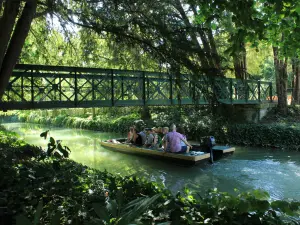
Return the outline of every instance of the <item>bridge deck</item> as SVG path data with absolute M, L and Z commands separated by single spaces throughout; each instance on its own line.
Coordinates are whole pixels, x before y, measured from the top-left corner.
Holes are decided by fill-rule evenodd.
M 71 67 L 30 65 L 25 65 L 21 64 L 16 66 L 1 102 L 0 107 L 1 110 L 17 109 L 41 109 L 60 108 L 93 107 L 128 106 L 159 105 L 173 105 L 180 104 L 184 105 L 199 104 L 208 104 L 207 97 L 214 94 L 219 102 L 225 104 L 253 104 L 268 103 L 272 102 L 273 91 L 271 82 L 267 82 L 216 77 L 198 76 L 196 79 L 193 75 L 183 74 L 177 79 L 173 74 L 139 71 Z

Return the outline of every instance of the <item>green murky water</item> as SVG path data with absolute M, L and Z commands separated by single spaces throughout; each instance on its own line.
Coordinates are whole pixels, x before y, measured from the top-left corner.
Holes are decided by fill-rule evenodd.
M 12 130 L 20 134 L 26 142 L 46 148 L 47 141 L 39 137 L 40 133 L 50 128 L 50 135 L 56 139 L 63 140 L 63 145 L 69 146 L 72 151 L 70 158 L 78 162 L 103 171 L 105 169 L 109 172 L 124 175 L 134 174 L 147 177 L 149 180 L 163 183 L 167 187 L 175 193 L 181 190 L 186 186 L 193 190 L 203 192 L 210 188 L 217 188 L 221 191 L 226 191 L 232 193 L 235 187 L 241 191 L 247 191 L 253 189 L 262 189 L 268 191 L 273 199 L 289 199 L 300 200 L 300 153 L 276 151 L 272 150 L 256 148 L 236 147 L 236 152 L 232 156 L 219 160 L 214 165 L 198 166 L 188 168 L 175 165 L 163 161 L 120 153 L 111 151 L 100 146 L 99 141 L 119 137 L 119 134 L 98 132 L 84 130 L 50 127 L 42 125 L 19 123 L 8 123 L 3 125 L 8 129 Z

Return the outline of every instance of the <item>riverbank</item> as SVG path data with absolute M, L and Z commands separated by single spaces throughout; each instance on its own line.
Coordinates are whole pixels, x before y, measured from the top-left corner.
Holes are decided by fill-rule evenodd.
M 178 124 L 183 126 L 189 139 L 199 141 L 199 137 L 210 135 L 214 135 L 218 143 L 234 145 L 241 145 L 263 147 L 270 147 L 276 149 L 300 151 L 300 119 L 298 115 L 300 115 L 299 107 L 289 107 L 289 114 L 285 116 L 278 115 L 275 110 L 271 111 L 259 124 L 251 123 L 232 123 L 221 117 L 215 118 L 205 109 L 197 110 L 193 108 L 180 111 L 175 108 L 155 108 L 150 111 L 151 119 L 146 121 L 141 120 L 138 110 L 122 109 L 114 109 L 114 113 L 101 112 L 93 117 L 91 112 L 88 110 L 77 109 L 79 113 L 70 115 L 64 110 L 47 111 L 39 110 L 28 112 L 19 111 L 5 116 L 7 120 L 34 123 L 64 127 L 76 128 L 107 132 L 113 132 L 122 134 L 126 134 L 128 127 L 138 123 L 140 127 L 145 126 L 151 127 L 154 126 L 169 126 L 170 123 Z M 1 119 L 5 118 L 3 114 Z
M 213 190 L 205 194 L 200 192 L 201 198 L 187 190 L 183 193 L 173 196 L 171 192 L 156 183 L 149 183 L 143 178 L 131 176 L 123 177 L 96 170 L 67 159 L 59 159 L 48 157 L 42 160 L 39 156 L 41 155 L 41 149 L 27 144 L 17 139 L 11 132 L 0 131 L 0 158 L 2 178 L 0 185 L 1 195 L 1 209 L 5 209 L 1 219 L 12 220 L 20 213 L 31 220 L 41 211 L 39 222 L 44 225 L 58 218 L 64 224 L 87 224 L 104 224 L 103 220 L 108 221 L 112 224 L 127 224 L 131 222 L 137 224 L 157 224 L 170 221 L 174 224 L 230 224 L 234 223 L 245 224 L 288 224 L 287 217 L 279 217 L 281 211 L 292 213 L 295 209 L 299 209 L 300 203 L 289 203 L 281 200 L 270 202 L 267 192 L 254 191 L 233 196 Z

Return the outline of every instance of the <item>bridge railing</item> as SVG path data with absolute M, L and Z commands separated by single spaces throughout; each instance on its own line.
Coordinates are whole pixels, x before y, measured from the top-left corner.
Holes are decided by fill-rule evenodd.
M 161 73 L 141 71 L 120 70 L 89 68 L 50 66 L 30 65 L 21 65 L 16 66 L 7 88 L 0 104 L 0 108 L 4 109 L 61 108 L 86 107 L 132 106 L 153 105 L 192 104 L 208 104 L 207 98 L 209 94 L 213 93 L 216 95 L 219 102 L 227 104 L 256 104 L 267 101 L 271 103 L 272 99 L 267 97 L 272 95 L 272 84 L 268 82 L 222 78 L 201 76 L 196 78 L 187 74 L 183 74 L 179 77 L 166 73 Z

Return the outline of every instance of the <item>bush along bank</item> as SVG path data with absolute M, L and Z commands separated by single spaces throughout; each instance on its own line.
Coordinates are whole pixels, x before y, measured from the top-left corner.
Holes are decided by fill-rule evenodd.
M 263 147 L 272 147 L 290 150 L 300 151 L 300 127 L 294 123 L 264 123 L 256 124 L 252 123 L 236 124 L 227 122 L 225 118 L 219 117 L 215 118 L 205 110 L 194 110 L 190 109 L 189 112 L 184 112 L 179 115 L 177 109 L 167 110 L 167 108 L 159 109 L 161 108 L 151 111 L 152 120 L 147 121 L 147 126 L 168 126 L 172 123 L 183 126 L 187 134 L 188 138 L 197 141 L 204 136 L 211 135 L 215 136 L 217 143 L 243 145 Z M 61 126 L 86 129 L 125 134 L 130 126 L 137 123 L 145 126 L 144 121 L 140 120 L 140 115 L 136 113 L 120 116 L 116 118 L 111 116 L 99 115 L 94 118 L 90 116 L 86 118 L 69 116 L 65 114 L 54 117 L 49 117 L 41 116 L 40 113 L 34 111 L 30 113 L 18 113 L 19 120 L 23 122 L 30 122 L 56 126 Z
M 117 117 L 108 117 L 104 115 L 97 116 L 93 118 L 92 116 L 86 117 L 78 117 L 70 116 L 66 114 L 59 115 L 54 117 L 40 115 L 38 112 L 31 112 L 30 114 L 26 113 L 19 113 L 18 118 L 20 122 L 25 122 L 42 124 L 61 127 L 67 127 L 83 129 L 94 130 L 108 132 L 123 133 L 127 133 L 129 127 L 133 125 L 137 121 L 139 121 L 139 115 L 136 113 L 121 116 Z
M 234 124 L 225 126 L 215 132 L 216 139 L 223 143 L 227 143 L 239 145 L 243 145 L 265 147 L 270 147 L 291 150 L 300 151 L 300 128 L 299 126 L 283 124 Z
M 46 153 L 39 147 L 32 146 L 17 140 L 13 134 L 0 130 L 0 148 L 1 178 L 0 185 L 0 224 L 51 224 L 55 225 L 62 224 L 88 224 L 92 225 L 107 224 L 123 225 L 135 224 L 230 224 L 295 224 L 300 207 L 300 202 L 275 201 L 269 202 L 269 195 L 265 192 L 256 190 L 251 192 L 241 193 L 235 196 L 215 190 L 211 190 L 206 194 L 194 194 L 187 190 L 183 193 L 179 193 L 175 196 L 158 184 L 148 182 L 144 179 L 132 176 L 122 177 L 92 169 L 61 156 L 52 154 L 56 151 L 49 152 L 49 147 Z M 53 142 L 50 137 L 49 143 Z
M 178 107 L 156 107 L 150 110 L 151 116 L 152 118 L 146 121 L 141 120 L 141 114 L 135 109 L 132 114 L 127 108 L 122 114 L 122 109 L 112 109 L 115 113 L 102 112 L 94 117 L 83 114 L 80 116 L 72 116 L 67 114 L 65 110 L 60 110 L 56 116 L 50 115 L 51 113 L 46 114 L 42 111 L 35 111 L 27 112 L 20 111 L 13 114 L 15 119 L 15 114 L 20 122 L 36 123 L 64 127 L 68 127 L 86 129 L 108 132 L 127 133 L 129 127 L 135 124 L 137 127 L 141 127 L 145 126 L 150 127 L 154 126 L 159 127 L 169 126 L 173 123 L 183 126 L 190 139 L 198 140 L 199 137 L 206 136 L 214 133 L 212 129 L 213 124 L 222 121 L 222 119 L 213 120 L 211 115 L 207 109 L 195 109 L 191 107 L 187 107 L 183 110 L 179 110 Z

